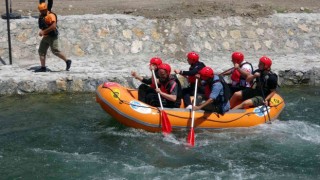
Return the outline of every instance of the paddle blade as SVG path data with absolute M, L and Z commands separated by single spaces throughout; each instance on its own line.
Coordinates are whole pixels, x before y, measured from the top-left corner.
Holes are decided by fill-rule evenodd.
M 162 128 L 162 132 L 165 134 L 170 134 L 172 130 L 172 128 L 168 117 L 165 111 L 161 111 L 161 118 Z
M 190 131 L 187 138 L 187 142 L 190 146 L 194 146 L 195 142 L 194 130 L 193 126 L 190 130 Z

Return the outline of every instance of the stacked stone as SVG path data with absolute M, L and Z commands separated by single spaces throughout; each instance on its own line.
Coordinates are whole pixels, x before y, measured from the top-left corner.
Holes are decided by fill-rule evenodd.
M 70 72 L 64 72 L 63 62 L 49 53 L 47 63 L 50 69 L 59 73 L 53 73 L 35 74 L 30 70 L 39 64 L 38 50 L 40 39 L 38 35 L 37 19 L 29 18 L 11 21 L 11 38 L 12 44 L 13 66 L 7 67 L 3 65 L 8 63 L 8 50 L 6 24 L 6 20 L 0 20 L 0 94 L 7 94 L 37 92 L 84 91 L 94 91 L 96 85 L 106 80 L 113 80 L 129 85 L 130 70 L 139 70 L 142 75 L 150 75 L 147 66 L 150 57 L 159 56 L 176 68 L 188 69 L 188 65 L 185 59 L 185 54 L 191 50 L 199 53 L 202 60 L 208 65 L 213 67 L 217 72 L 225 70 L 231 66 L 230 56 L 233 51 L 242 51 L 245 55 L 246 59 L 256 65 L 259 57 L 263 55 L 269 55 L 274 63 L 273 68 L 280 76 L 280 83 L 287 85 L 301 84 L 320 85 L 319 80 L 320 18 L 320 14 L 276 14 L 268 17 L 255 19 L 239 17 L 232 17 L 226 18 L 214 17 L 202 19 L 178 19 L 174 20 L 162 19 L 147 19 L 143 17 L 139 17 L 124 15 L 94 15 L 72 16 L 58 16 L 58 23 L 60 35 L 60 44 L 64 52 L 74 60 L 73 65 Z

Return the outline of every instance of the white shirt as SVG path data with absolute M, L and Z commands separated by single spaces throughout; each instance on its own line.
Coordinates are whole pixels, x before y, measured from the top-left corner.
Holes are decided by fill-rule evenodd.
M 246 61 L 244 61 L 240 64 L 241 70 L 251 73 L 252 73 L 253 70 L 250 64 L 247 64 Z M 250 82 L 246 82 L 246 87 L 251 87 L 251 83 Z M 238 82 L 234 81 L 232 81 L 232 85 L 235 86 L 236 86 Z

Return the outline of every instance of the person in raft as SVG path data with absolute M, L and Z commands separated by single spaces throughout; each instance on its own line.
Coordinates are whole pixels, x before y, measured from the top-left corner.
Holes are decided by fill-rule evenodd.
M 248 75 L 253 73 L 253 69 L 252 64 L 244 60 L 244 56 L 242 52 L 234 52 L 231 57 L 233 65 L 234 65 L 233 69 L 231 69 L 221 74 L 221 75 L 225 76 L 226 75 L 230 75 L 231 73 L 231 84 L 228 84 L 232 95 L 236 92 L 247 88 L 251 88 L 252 82 L 247 82 L 246 80 L 248 76 Z
M 157 80 L 158 86 L 159 87 L 155 89 L 155 93 L 151 92 L 149 92 L 146 96 L 146 103 L 153 106 L 158 107 L 160 107 L 160 104 L 158 94 L 159 92 L 163 106 L 163 107 L 172 108 L 179 108 L 181 104 L 182 95 L 182 91 L 180 82 L 179 81 L 175 76 L 170 74 L 171 72 L 171 68 L 169 64 L 164 63 L 158 66 L 158 71 L 159 79 Z
M 56 14 L 49 11 L 48 11 L 46 3 L 42 3 L 38 5 L 38 8 L 40 12 L 40 13 L 38 21 L 40 31 L 39 32 L 39 36 L 43 37 L 40 43 L 39 49 L 38 51 L 40 58 L 41 68 L 40 68 L 34 71 L 37 72 L 46 72 L 47 70 L 46 65 L 45 67 L 45 62 L 48 48 L 50 47 L 53 54 L 65 61 L 66 65 L 66 69 L 67 71 L 70 69 L 72 61 L 66 58 L 66 56 L 60 51 L 59 46 L 58 35 L 57 22 L 57 18 Z
M 196 103 L 197 105 L 193 107 L 193 110 L 196 111 L 201 109 L 207 111 L 216 112 L 220 114 L 224 114 L 226 112 L 230 109 L 230 105 L 229 100 L 226 96 L 227 96 L 227 93 L 225 92 L 225 88 L 218 75 L 215 75 L 213 69 L 209 67 L 204 67 L 196 76 L 196 78 L 199 78 L 203 81 L 201 82 L 204 86 L 205 91 L 204 96 L 197 95 Z M 225 86 L 229 86 L 226 83 Z
M 141 77 L 136 71 L 132 71 L 131 74 L 134 78 L 142 82 L 142 83 L 138 88 L 138 100 L 144 102 L 146 102 L 146 94 L 150 93 L 151 92 L 156 93 L 155 90 L 155 85 L 152 76 L 149 78 Z M 150 62 L 149 67 L 150 71 L 154 70 L 157 79 L 159 78 L 158 71 L 158 66 L 162 64 L 162 60 L 158 57 L 154 57 L 150 59 Z
M 232 97 L 230 100 L 231 105 L 232 109 L 240 109 L 252 107 L 256 107 L 264 104 L 267 106 L 272 96 L 276 93 L 276 89 L 278 85 L 278 78 L 276 74 L 272 72 L 271 71 L 272 60 L 266 56 L 262 56 L 259 60 L 258 69 L 253 72 L 253 74 L 248 76 L 247 79 L 248 82 L 255 80 L 254 84 L 256 85 L 251 89 L 245 89 L 241 91 L 236 92 Z
M 190 66 L 188 71 L 179 70 L 179 69 L 174 70 L 175 73 L 178 74 L 183 75 L 181 76 L 187 77 L 189 85 L 188 86 L 188 87 L 182 89 L 182 93 L 184 104 L 187 110 L 188 109 L 192 109 L 192 106 L 190 96 L 193 95 L 194 95 L 195 87 L 195 75 L 198 74 L 201 69 L 205 67 L 205 65 L 204 63 L 199 61 L 199 56 L 197 53 L 193 52 L 189 52 L 187 55 L 187 60 Z M 204 93 L 204 90 L 202 86 L 200 85 L 198 85 L 197 92 L 200 93 Z

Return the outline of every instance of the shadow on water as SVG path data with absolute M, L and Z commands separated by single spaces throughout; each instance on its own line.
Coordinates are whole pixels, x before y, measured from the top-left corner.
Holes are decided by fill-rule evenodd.
M 15 179 L 19 178 L 28 179 L 96 179 L 152 179 L 156 178 L 165 179 L 177 178 L 182 179 L 294 179 L 298 177 L 305 179 L 318 179 L 320 163 L 320 124 L 316 106 L 319 102 L 319 90 L 315 88 L 282 88 L 281 92 L 286 102 L 286 107 L 278 120 L 271 124 L 266 124 L 252 128 L 220 129 L 208 131 L 196 131 L 196 148 L 188 148 L 185 143 L 188 131 L 180 131 L 169 136 L 165 137 L 158 133 L 152 133 L 141 130 L 125 127 L 113 119 L 99 107 L 95 100 L 95 94 L 71 94 L 37 95 L 0 97 L 0 176 L 6 179 Z

